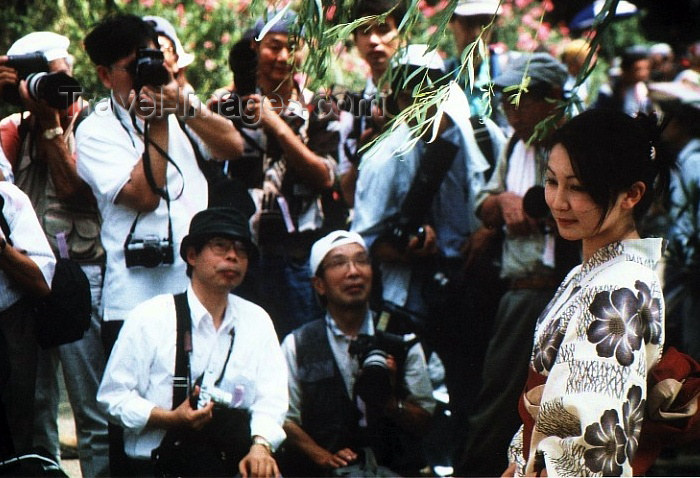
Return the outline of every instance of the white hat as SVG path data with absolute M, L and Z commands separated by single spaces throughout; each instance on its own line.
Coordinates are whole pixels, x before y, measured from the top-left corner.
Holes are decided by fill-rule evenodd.
M 310 267 L 312 275 L 316 275 L 318 269 L 322 261 L 331 250 L 337 247 L 349 244 L 356 243 L 363 247 L 367 251 L 367 247 L 363 239 L 358 233 L 342 230 L 336 230 L 316 241 L 311 248 L 310 257 Z
M 457 5 L 454 11 L 454 15 L 463 16 L 488 15 L 500 14 L 499 4 L 499 0 L 460 0 Z
M 159 34 L 168 37 L 173 43 L 175 47 L 175 51 L 178 56 L 177 67 L 183 68 L 191 64 L 195 58 L 193 54 L 185 52 L 181 43 L 177 36 L 174 26 L 169 21 L 162 17 L 149 15 L 142 17 L 144 21 L 152 23 L 155 31 Z
M 51 61 L 62 58 L 67 58 L 70 56 L 67 50 L 71 41 L 66 37 L 52 32 L 41 31 L 43 32 L 33 32 L 15 41 L 7 52 L 7 55 L 20 55 L 38 52 L 43 53 L 47 61 Z
M 400 65 L 407 65 L 437 70 L 445 70 L 445 65 L 437 50 L 428 51 L 428 45 L 424 44 L 410 44 L 396 55 L 396 62 Z

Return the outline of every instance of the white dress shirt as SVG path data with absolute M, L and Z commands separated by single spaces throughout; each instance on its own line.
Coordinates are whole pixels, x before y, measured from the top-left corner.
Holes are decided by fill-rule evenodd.
M 0 181 L 0 192 L 4 199 L 4 206 L 2 212 L 8 224 L 10 231 L 9 239 L 13 242 L 13 247 L 22 251 L 26 251 L 26 255 L 38 266 L 46 282 L 50 286 L 52 282 L 56 260 L 50 246 L 35 214 L 28 196 L 13 184 L 6 181 Z M 26 293 L 7 276 L 5 272 L 0 269 L 0 311 L 4 311 L 20 299 Z
M 144 148 L 142 136 L 136 131 L 126 110 L 114 101 L 104 100 L 95 106 L 94 110 L 80 125 L 76 133 L 78 174 L 91 188 L 96 198 L 103 219 L 101 237 L 107 256 L 102 303 L 104 321 L 125 320 L 130 310 L 140 303 L 159 294 L 179 292 L 187 287 L 186 266 L 179 254 L 181 240 L 187 233 L 191 218 L 207 206 L 208 187 L 207 182 L 199 168 L 191 143 L 181 129 L 174 114 L 169 116 L 168 143 L 168 154 L 180 169 L 181 173 L 171 164 L 167 164 L 167 188 L 171 198 L 170 211 L 173 229 L 174 263 L 153 268 L 126 268 L 124 256 L 124 243 L 137 213 L 134 209 L 115 203 L 117 197 L 130 178 L 132 171 L 141 158 Z M 168 208 L 165 200 L 161 199 L 155 211 L 141 214 L 133 237 L 142 238 L 147 235 L 154 235 L 160 240 L 168 237 Z M 137 124 L 142 130 L 143 122 L 137 119 Z
M 147 425 L 152 409 L 158 407 L 168 410 L 172 408 L 172 390 L 176 350 L 176 312 L 172 295 L 159 295 L 137 306 L 130 314 L 122 329 L 109 359 L 97 397 L 99 404 L 110 417 L 125 428 L 124 437 L 125 451 L 128 456 L 139 459 L 150 458 L 152 449 L 159 445 L 166 432 Z M 231 331 L 235 329 L 235 339 L 220 388 L 231 392 L 242 376 L 248 387 L 247 394 L 252 397 L 251 414 L 251 434 L 265 437 L 275 449 L 286 438 L 282 425 L 288 405 L 286 365 L 271 320 L 261 307 L 231 294 L 222 323 L 217 331 L 214 327 L 212 317 L 197 298 L 190 286 L 186 292 L 191 311 L 193 351 L 190 358 L 192 381 L 196 380 L 208 365 L 220 370 L 225 362 L 231 339 Z

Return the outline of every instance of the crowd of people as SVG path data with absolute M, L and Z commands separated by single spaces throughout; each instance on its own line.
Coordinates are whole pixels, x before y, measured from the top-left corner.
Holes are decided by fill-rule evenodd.
M 352 33 L 353 44 L 370 71 L 362 92 L 346 92 L 344 106 L 308 89 L 296 69 L 306 51 L 303 36 L 292 34 L 297 17 L 291 10 L 257 21 L 232 49 L 228 60 L 235 81 L 204 102 L 185 76 L 194 56 L 186 52 L 172 24 L 160 17 L 120 14 L 104 17 L 77 46 L 53 32 L 32 32 L 17 40 L 0 60 L 0 94 L 20 111 L 0 121 L 0 461 L 37 450 L 59 463 L 59 364 L 76 424 L 82 476 L 432 476 L 436 465 L 449 465 L 456 476 L 632 475 L 647 394 L 647 376 L 669 344 L 700 360 L 700 306 L 697 293 L 700 265 L 700 45 L 690 45 L 688 70 L 680 71 L 667 44 L 627 49 L 618 70 L 596 96 L 582 73 L 591 48 L 583 39 L 565 46 L 559 59 L 545 52 L 504 55 L 488 49 L 471 63 L 472 76 L 460 64 L 399 36 L 406 6 L 395 0 L 358 0 L 353 17 L 370 18 Z M 80 340 L 45 349 L 36 343 L 35 303 L 50 293 L 58 259 L 76 261 L 89 282 L 92 304 L 91 322 Z M 59 106 L 29 80 L 15 59 L 38 54 L 48 75 L 72 75 L 71 48 L 84 47 L 110 97 L 88 107 L 77 98 Z M 460 0 L 448 25 L 459 53 L 479 38 L 488 44 L 498 0 Z M 435 122 L 426 130 L 415 120 L 390 122 L 439 89 L 446 98 L 440 107 L 429 107 L 422 118 Z M 449 394 L 445 404 L 436 399 L 443 384 Z

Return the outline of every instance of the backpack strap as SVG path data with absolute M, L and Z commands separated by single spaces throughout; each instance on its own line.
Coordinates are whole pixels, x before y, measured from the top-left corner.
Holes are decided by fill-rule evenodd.
M 4 206 L 5 200 L 1 193 L 0 195 L 0 228 L 8 244 L 13 245 L 12 241 L 10 237 L 11 231 L 8 223 L 4 215 Z
M 190 383 L 190 366 L 189 355 L 192 350 L 191 323 L 191 315 L 186 292 L 174 295 L 174 299 L 176 311 L 177 327 L 175 374 L 173 380 L 173 396 L 172 409 L 177 408 L 185 399 L 189 393 Z
M 490 171 L 493 171 L 497 159 L 494 154 L 493 146 L 493 142 L 488 128 L 483 121 L 481 116 L 476 115 L 469 118 L 472 127 L 475 140 L 482 154 L 487 160 L 490 166 L 488 173 L 490 177 Z

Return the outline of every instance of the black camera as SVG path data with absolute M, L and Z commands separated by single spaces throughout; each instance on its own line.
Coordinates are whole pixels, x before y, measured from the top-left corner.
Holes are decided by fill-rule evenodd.
M 65 109 L 75 102 L 82 92 L 82 87 L 78 81 L 64 72 L 48 73 L 49 64 L 43 54 L 38 52 L 24 55 L 9 55 L 5 65 L 16 70 L 20 78 L 26 80 L 29 94 L 35 100 L 45 100 L 53 109 Z M 18 106 L 22 106 L 18 88 L 6 86 L 3 91 L 3 99 L 7 102 Z
M 357 357 L 360 365 L 360 372 L 355 385 L 355 391 L 369 407 L 383 407 L 392 396 L 391 375 L 387 361 L 389 354 L 393 357 L 400 371 L 403 367 L 408 350 L 419 340 L 415 337 L 407 340 L 403 336 L 377 330 L 373 336 L 361 334 L 350 344 L 349 351 L 350 355 Z
M 414 236 L 418 238 L 418 249 L 423 246 L 425 239 L 425 229 L 421 226 L 417 226 L 410 218 L 403 215 L 399 215 L 388 220 L 386 229 L 381 238 L 384 241 L 391 243 L 397 250 L 402 251 L 406 249 L 410 239 Z
M 132 238 L 130 233 L 124 248 L 125 260 L 127 268 L 138 267 L 154 268 L 162 264 L 173 264 L 174 260 L 174 251 L 172 242 L 167 239 L 161 239 L 154 235 L 148 235 L 140 239 Z
M 164 64 L 164 58 L 163 54 L 159 49 L 147 48 L 142 48 L 138 50 L 134 66 L 133 76 L 134 82 L 134 88 L 137 92 L 145 85 L 156 87 L 167 84 L 170 80 L 170 74 Z

